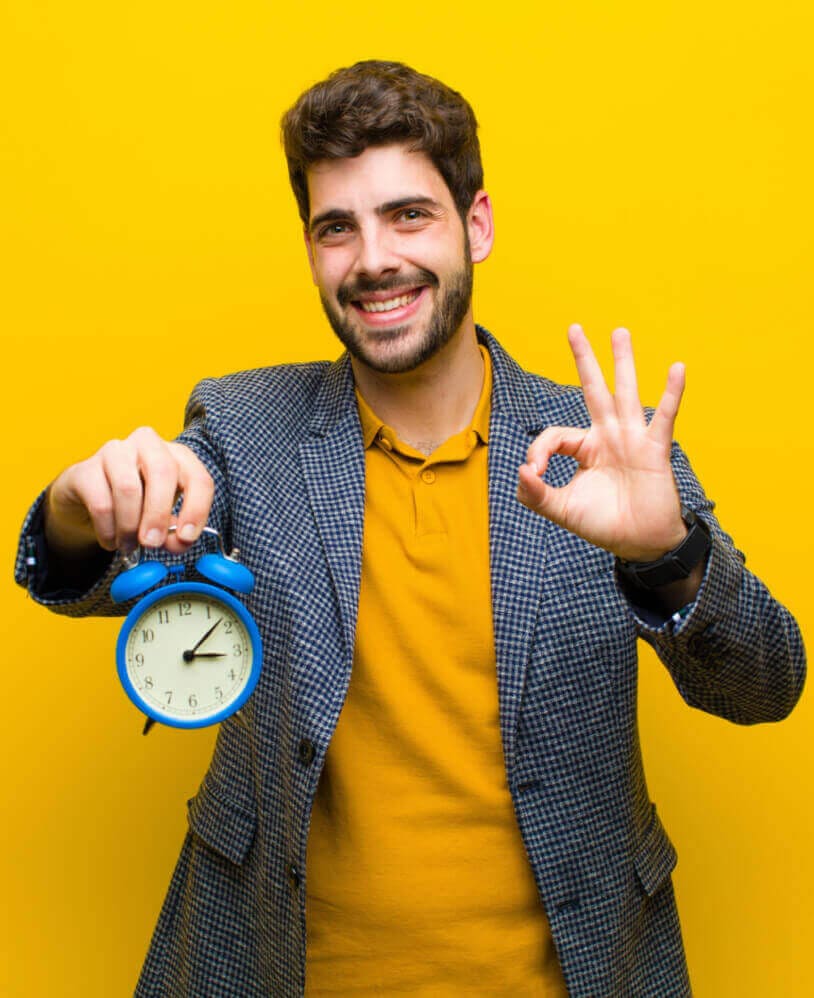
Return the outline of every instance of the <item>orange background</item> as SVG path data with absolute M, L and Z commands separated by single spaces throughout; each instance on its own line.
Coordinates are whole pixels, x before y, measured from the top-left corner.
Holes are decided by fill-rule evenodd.
M 402 59 L 462 90 L 476 110 L 498 229 L 494 255 L 476 271 L 476 315 L 525 366 L 566 382 L 575 378 L 564 334 L 570 322 L 582 322 L 607 364 L 609 332 L 622 323 L 634 332 L 643 398 L 656 401 L 671 360 L 687 362 L 689 384 L 677 431 L 725 524 L 756 570 L 810 632 L 812 446 L 810 432 L 812 338 L 812 16 L 809 3 L 596 2 L 553 0 L 533 11 L 490 3 L 406 8 L 353 0 L 280 9 L 266 0 L 109 5 L 96 0 L 8 0 L 0 6 L 0 215 L 0 298 L 6 435 L 2 500 L 6 559 L 2 616 L 4 760 L 2 995 L 109 997 L 131 993 L 185 827 L 185 800 L 196 791 L 214 735 L 158 729 L 142 740 L 140 719 L 117 684 L 113 654 L 117 622 L 58 619 L 37 607 L 9 581 L 16 532 L 30 500 L 63 467 L 146 422 L 170 437 L 178 430 L 187 393 L 198 378 L 250 366 L 337 355 L 310 279 L 278 139 L 278 118 L 303 89 L 340 65 L 369 57 Z M 813 994 L 811 709 L 808 697 L 782 726 L 738 728 L 685 707 L 649 649 L 642 650 L 641 727 L 652 794 L 680 852 L 675 878 L 695 993 L 702 998 L 759 998 Z

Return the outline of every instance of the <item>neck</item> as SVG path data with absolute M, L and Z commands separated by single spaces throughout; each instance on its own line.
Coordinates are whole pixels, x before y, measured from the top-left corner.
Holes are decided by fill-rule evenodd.
M 463 324 L 447 344 L 435 355 L 415 370 L 402 374 L 383 374 L 372 369 L 355 358 L 351 359 L 357 386 L 363 397 L 380 419 L 393 428 L 401 440 L 428 456 L 448 438 L 466 428 L 472 419 L 483 385 L 483 362 L 478 345 L 474 325 L 471 320 Z

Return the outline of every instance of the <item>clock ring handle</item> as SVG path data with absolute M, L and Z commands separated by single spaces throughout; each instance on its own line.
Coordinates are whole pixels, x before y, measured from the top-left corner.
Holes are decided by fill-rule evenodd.
M 216 529 L 206 526 L 201 533 L 216 537 L 220 554 L 204 554 L 195 563 L 196 570 L 210 581 L 244 594 L 252 593 L 255 580 L 252 572 L 238 560 L 239 550 L 235 547 L 226 555 L 221 535 Z M 144 557 L 144 548 L 140 546 L 132 553 L 122 557 L 122 565 L 125 571 L 114 580 L 111 586 L 111 596 L 115 602 L 121 602 L 139 596 L 166 578 L 171 570 L 162 562 Z M 174 533 L 178 527 L 171 524 L 167 530 Z
M 223 542 L 223 539 L 219 531 L 209 526 L 202 527 L 201 535 L 206 534 L 217 538 L 220 555 L 230 561 L 239 562 L 239 549 L 234 546 L 227 555 Z M 144 547 L 139 545 L 132 552 L 121 557 L 121 563 L 125 569 L 130 569 L 137 566 L 142 562 L 144 555 Z M 167 527 L 168 533 L 173 533 L 177 531 L 177 525 L 173 524 Z
M 202 530 L 202 534 L 207 534 L 216 537 L 218 541 L 218 545 L 221 556 L 230 561 L 239 562 L 239 549 L 235 547 L 227 554 L 223 544 L 223 539 L 219 531 L 206 525 Z M 169 531 L 175 531 L 177 528 L 174 524 L 169 527 Z

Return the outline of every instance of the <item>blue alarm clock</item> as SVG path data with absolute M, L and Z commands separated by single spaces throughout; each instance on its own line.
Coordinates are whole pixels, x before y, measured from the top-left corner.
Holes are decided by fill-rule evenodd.
M 171 566 L 153 559 L 145 559 L 140 549 L 135 564 L 116 578 L 111 587 L 111 598 L 118 603 L 140 597 L 123 622 L 116 648 L 118 675 L 130 700 L 149 718 L 145 734 L 154 720 L 177 728 L 198 728 L 218 723 L 238 711 L 250 696 L 258 681 L 262 665 L 262 643 L 257 625 L 244 605 L 227 589 L 246 595 L 252 591 L 255 579 L 249 570 L 237 561 L 237 550 L 225 555 L 218 532 L 207 526 L 203 533 L 218 536 L 220 553 L 203 554 L 195 563 L 195 569 L 207 582 L 199 582 L 177 577 L 183 566 Z

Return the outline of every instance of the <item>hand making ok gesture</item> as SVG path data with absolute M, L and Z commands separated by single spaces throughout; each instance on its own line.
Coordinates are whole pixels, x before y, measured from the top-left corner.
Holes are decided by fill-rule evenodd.
M 569 339 L 592 424 L 587 428 L 550 426 L 534 440 L 527 452 L 527 462 L 519 470 L 518 498 L 524 505 L 570 531 L 625 560 L 640 562 L 655 560 L 681 543 L 688 531 L 680 515 L 680 501 L 670 462 L 673 429 L 685 383 L 684 364 L 674 363 L 669 370 L 665 391 L 648 426 L 640 404 L 630 334 L 626 329 L 616 329 L 612 335 L 615 372 L 615 395 L 611 395 L 592 349 L 580 325 L 569 328 Z M 580 466 L 569 483 L 557 489 L 541 481 L 552 455 L 556 453 L 574 458 Z

